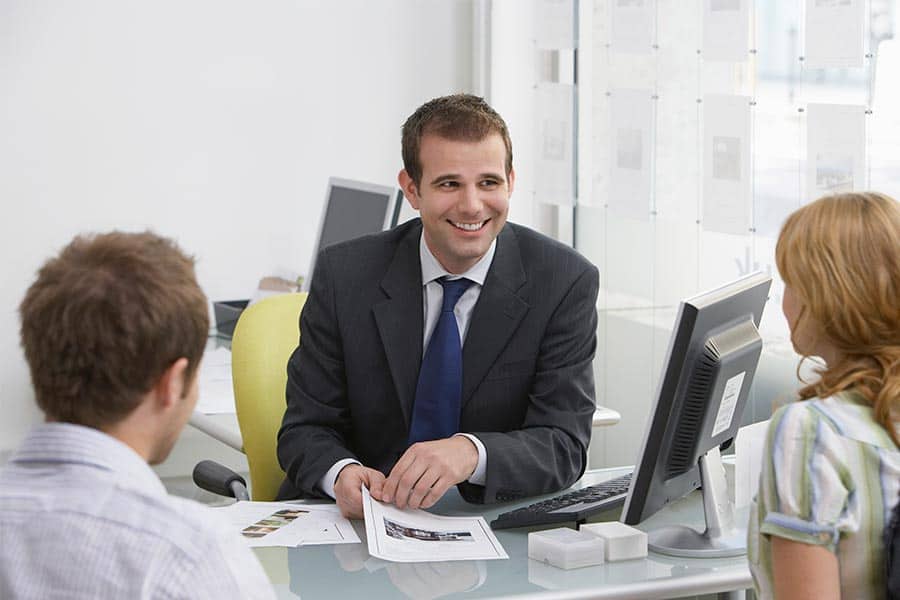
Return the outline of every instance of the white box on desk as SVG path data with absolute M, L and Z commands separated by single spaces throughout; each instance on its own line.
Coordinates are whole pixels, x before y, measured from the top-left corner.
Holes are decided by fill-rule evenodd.
M 553 529 L 528 533 L 528 557 L 563 569 L 569 569 L 602 564 L 605 559 L 605 543 L 603 539 L 594 535 L 564 527 Z
M 647 533 L 617 521 L 608 522 L 594 523 L 581 525 L 580 531 L 597 536 L 605 541 L 605 557 L 608 562 L 643 558 L 647 556 Z

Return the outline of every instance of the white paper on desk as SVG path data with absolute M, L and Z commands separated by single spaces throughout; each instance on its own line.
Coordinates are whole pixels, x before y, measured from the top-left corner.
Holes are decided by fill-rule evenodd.
M 231 353 L 227 348 L 219 347 L 211 351 L 204 352 L 199 372 L 199 396 L 196 408 L 198 412 L 205 414 L 235 413 L 235 403 L 232 380 Z
M 232 530 L 241 532 L 243 538 L 249 547 L 293 547 L 306 545 L 343 544 L 362 543 L 349 521 L 342 516 L 337 506 L 332 504 L 298 504 L 279 502 L 263 502 L 241 501 L 225 507 L 214 509 L 227 519 Z
M 483 517 L 450 517 L 434 515 L 421 510 L 401 509 L 373 500 L 367 489 L 362 486 L 363 504 L 369 553 L 374 557 L 393 562 L 420 562 L 505 559 L 509 557 Z
M 740 428 L 735 439 L 735 508 L 738 509 L 748 506 L 757 492 L 762 462 L 762 454 L 769 422 L 767 420 Z

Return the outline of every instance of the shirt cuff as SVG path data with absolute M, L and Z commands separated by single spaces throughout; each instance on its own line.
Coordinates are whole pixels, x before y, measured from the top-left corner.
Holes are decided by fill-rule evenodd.
M 836 548 L 840 537 L 840 532 L 835 525 L 814 523 L 797 517 L 775 512 L 769 512 L 760 526 L 760 533 L 767 535 L 773 535 L 797 542 L 825 547 L 832 551 Z
M 486 470 L 487 456 L 485 447 L 481 441 L 475 435 L 464 433 L 458 433 L 454 435 L 463 436 L 470 440 L 476 447 L 478 452 L 478 462 L 474 471 L 469 477 L 467 481 L 472 484 L 484 486 L 486 479 Z
M 358 461 L 350 458 L 346 458 L 338 461 L 328 470 L 319 482 L 319 486 L 323 492 L 333 499 L 337 499 L 335 497 L 334 486 L 338 475 L 343 468 L 350 464 L 362 464 Z

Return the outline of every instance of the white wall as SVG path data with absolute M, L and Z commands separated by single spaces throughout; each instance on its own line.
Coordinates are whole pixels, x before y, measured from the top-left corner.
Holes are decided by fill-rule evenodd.
M 69 3 L 42 0 L 2 0 L 0 8 L 0 292 L 0 455 L 15 446 L 40 415 L 34 407 L 27 370 L 18 345 L 17 307 L 38 266 L 79 231 L 150 228 L 174 238 L 197 257 L 200 282 L 210 299 L 248 297 L 260 276 L 281 268 L 302 272 L 309 263 L 328 175 L 392 184 L 400 167 L 400 126 L 409 113 L 431 96 L 472 89 L 472 0 L 344 0 L 239 2 L 232 0 L 181 0 L 177 1 L 91 0 Z

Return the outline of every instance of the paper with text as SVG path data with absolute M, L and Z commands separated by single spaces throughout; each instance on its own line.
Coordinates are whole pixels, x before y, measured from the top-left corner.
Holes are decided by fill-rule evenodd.
M 363 485 L 362 490 L 364 512 L 369 553 L 374 557 L 393 562 L 419 562 L 503 559 L 509 558 L 483 517 L 450 517 L 434 515 L 421 510 L 401 509 L 374 500 Z

